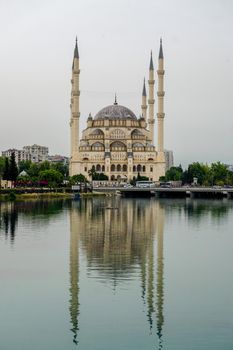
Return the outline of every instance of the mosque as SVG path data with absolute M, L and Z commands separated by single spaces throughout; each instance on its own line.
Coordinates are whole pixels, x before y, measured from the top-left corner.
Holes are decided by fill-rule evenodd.
M 80 97 L 80 93 L 79 80 L 80 82 L 79 54 L 77 40 L 75 46 L 72 69 L 71 112 L 71 118 L 70 122 L 71 138 L 70 175 L 82 174 L 89 178 L 89 170 L 94 168 L 97 173 L 103 173 L 108 176 L 109 181 L 130 181 L 139 174 L 147 177 L 152 181 L 158 181 L 161 176 L 165 175 L 164 134 L 164 58 L 163 53 L 162 40 L 160 39 L 157 76 L 158 75 L 157 107 L 158 106 L 156 127 L 157 131 L 157 146 L 155 146 L 155 115 L 154 110 L 155 100 L 154 95 L 155 73 L 152 52 L 150 58 L 148 88 L 149 86 L 149 95 L 147 100 L 146 84 L 144 79 L 142 94 L 141 116 L 137 117 L 134 112 L 128 108 L 118 104 L 116 96 L 113 104 L 103 108 L 93 117 L 89 114 L 86 127 L 83 131 L 80 140 L 80 111 L 79 107 Z

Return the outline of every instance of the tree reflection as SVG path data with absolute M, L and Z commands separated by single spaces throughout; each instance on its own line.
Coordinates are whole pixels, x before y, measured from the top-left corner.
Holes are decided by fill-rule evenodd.
M 69 206 L 71 203 L 71 201 L 63 200 L 51 200 L 47 201 L 43 200 L 29 200 L 31 201 L 17 202 L 7 202 L 0 204 L 0 234 L 2 230 L 5 234 L 5 238 L 7 239 L 9 238 L 12 244 L 14 243 L 18 225 L 19 217 L 22 219 L 24 216 L 33 221 L 36 217 L 37 220 L 39 215 L 43 219 L 40 223 L 45 225 L 49 223 L 51 218 L 61 213 L 65 206 Z

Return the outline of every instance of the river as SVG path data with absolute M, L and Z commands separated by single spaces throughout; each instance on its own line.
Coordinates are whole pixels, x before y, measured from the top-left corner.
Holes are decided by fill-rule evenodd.
M 233 200 L 154 199 L 126 199 L 118 197 L 93 197 L 78 201 L 64 200 L 5 203 L 0 204 L 0 350 L 62 350 L 142 350 L 162 349 L 169 350 L 233 350 Z

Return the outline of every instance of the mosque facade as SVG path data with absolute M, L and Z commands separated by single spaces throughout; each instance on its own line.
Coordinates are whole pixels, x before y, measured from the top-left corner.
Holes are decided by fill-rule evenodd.
M 72 86 L 71 95 L 71 118 L 70 122 L 71 138 L 70 171 L 71 176 L 81 173 L 90 179 L 90 170 L 94 169 L 96 173 L 103 173 L 108 176 L 109 181 L 130 181 L 139 174 L 147 177 L 153 181 L 158 181 L 161 176 L 165 175 L 164 136 L 164 58 L 163 53 L 162 40 L 160 40 L 157 75 L 157 105 L 156 124 L 157 136 L 155 141 L 155 114 L 154 110 L 155 102 L 154 92 L 155 80 L 155 72 L 152 54 L 150 58 L 148 87 L 149 93 L 147 97 L 145 78 L 143 84 L 141 110 L 141 116 L 137 117 L 133 111 L 126 107 L 118 104 L 116 96 L 113 104 L 103 108 L 93 117 L 90 114 L 87 119 L 87 124 L 80 139 L 80 111 L 79 107 L 80 97 L 80 70 L 79 66 L 80 62 L 77 40 L 76 39 L 72 70 L 72 77 L 71 82 Z

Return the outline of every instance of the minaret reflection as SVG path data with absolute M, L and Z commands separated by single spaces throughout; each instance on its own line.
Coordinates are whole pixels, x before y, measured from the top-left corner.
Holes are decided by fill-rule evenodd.
M 163 246 L 164 224 L 164 210 L 159 210 L 159 214 L 157 220 L 156 230 L 157 236 L 157 273 L 156 296 L 156 311 L 157 329 L 157 333 L 159 340 L 159 349 L 162 349 L 162 330 L 164 322 L 163 306 L 164 302 L 164 269 Z
M 154 199 L 140 199 L 102 198 L 87 198 L 73 203 L 70 214 L 70 316 L 74 343 L 78 344 L 79 320 L 79 246 L 86 259 L 88 276 L 96 278 L 101 281 L 110 283 L 114 291 L 120 283 L 134 279 L 140 276 L 141 296 L 147 309 L 147 317 L 151 334 L 157 334 L 159 341 L 159 348 L 162 349 L 162 332 L 164 320 L 163 313 L 163 241 L 164 209 L 159 202 Z M 155 257 L 156 253 L 157 247 L 157 263 Z M 156 332 L 154 329 L 156 323 Z
M 70 309 L 69 307 L 72 328 L 70 329 L 73 333 L 73 342 L 78 345 L 78 334 L 79 326 L 78 322 L 79 310 L 79 232 L 78 228 L 79 222 L 79 216 L 77 210 L 71 208 L 70 215 Z M 74 202 L 78 210 L 79 202 Z

